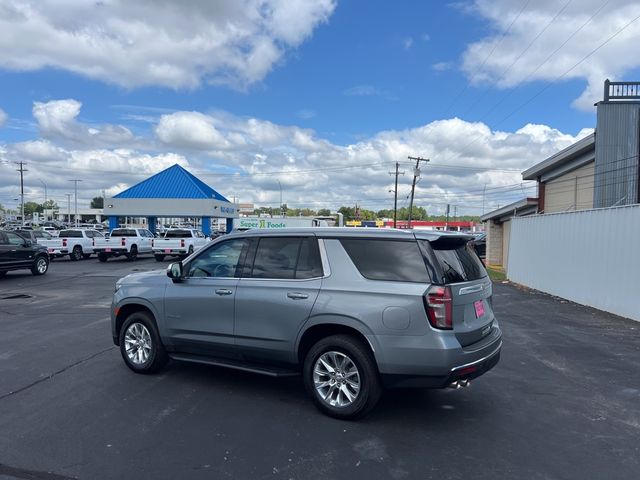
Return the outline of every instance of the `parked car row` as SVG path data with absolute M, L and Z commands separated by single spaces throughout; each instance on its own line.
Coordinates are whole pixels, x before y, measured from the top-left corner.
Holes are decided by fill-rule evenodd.
M 157 261 L 162 261 L 167 256 L 184 258 L 192 254 L 207 244 L 211 240 L 200 231 L 193 229 L 168 229 L 163 237 L 157 238 L 149 230 L 141 228 L 119 228 L 112 231 L 108 238 L 97 230 L 80 228 L 61 230 L 57 238 L 42 230 L 20 230 L 14 231 L 0 230 L 0 276 L 4 276 L 9 270 L 24 269 L 31 269 L 34 275 L 43 275 L 48 269 L 49 263 L 56 258 L 67 256 L 72 262 L 90 258 L 94 253 L 100 262 L 106 262 L 109 258 L 124 256 L 128 261 L 133 261 L 141 254 L 153 254 Z

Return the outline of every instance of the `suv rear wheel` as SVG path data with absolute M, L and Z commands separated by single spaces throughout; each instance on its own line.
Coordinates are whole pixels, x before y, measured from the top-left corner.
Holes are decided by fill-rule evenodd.
M 353 419 L 361 417 L 368 413 L 377 403 L 382 393 L 382 389 L 376 364 L 370 351 L 361 341 L 354 337 L 347 335 L 334 335 L 319 340 L 310 350 L 305 359 L 303 371 L 305 387 L 317 407 L 324 413 L 330 416 L 342 419 Z
M 128 367 L 135 372 L 146 374 L 153 373 L 161 369 L 168 362 L 168 356 L 160 339 L 156 326 L 149 313 L 140 311 L 129 315 L 125 321 L 120 331 L 119 338 L 119 342 L 121 354 Z

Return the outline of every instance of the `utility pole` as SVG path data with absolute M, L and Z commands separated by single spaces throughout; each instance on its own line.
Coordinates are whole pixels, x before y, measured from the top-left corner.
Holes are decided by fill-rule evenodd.
M 24 213 L 24 185 L 23 178 L 24 172 L 29 171 L 25 169 L 24 168 L 24 162 L 20 161 L 21 162 L 15 162 L 19 167 L 18 171 L 20 172 L 20 177 L 21 199 L 21 226 L 24 227 L 25 214 Z
M 393 227 L 397 229 L 397 205 L 398 183 L 398 175 L 404 175 L 405 172 L 399 172 L 399 162 L 395 162 L 395 172 L 389 172 L 390 175 L 395 175 L 395 186 L 393 191 L 394 193 L 394 204 L 393 223 Z
M 74 214 L 75 226 L 77 229 L 78 225 L 78 221 L 77 194 L 77 186 L 78 182 L 80 182 L 83 180 L 76 179 L 72 179 L 68 181 L 74 182 L 74 195 L 75 205 Z
M 484 215 L 485 211 L 485 204 L 486 190 L 487 184 L 484 184 L 483 193 L 482 211 L 482 215 Z
M 68 193 L 64 194 L 67 196 L 68 210 L 67 208 L 68 215 L 67 220 L 68 218 L 68 223 L 70 224 L 71 217 L 70 216 L 71 209 L 70 208 L 70 198 L 72 194 Z
M 445 227 L 445 231 L 448 231 L 448 227 L 450 211 L 450 204 L 447 203 L 446 208 L 446 214 Z
M 408 223 L 407 228 L 411 230 L 412 211 L 414 198 L 415 186 L 418 178 L 420 174 L 419 166 L 421 161 L 427 163 L 425 162 L 429 162 L 429 159 L 425 159 L 421 157 L 416 157 L 408 156 L 408 160 L 416 160 L 416 166 L 415 166 L 413 179 L 411 191 L 409 208 Z

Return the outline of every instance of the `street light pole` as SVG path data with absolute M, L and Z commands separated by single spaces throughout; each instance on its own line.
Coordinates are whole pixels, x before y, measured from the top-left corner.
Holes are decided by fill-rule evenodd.
M 64 194 L 67 196 L 68 210 L 67 208 L 68 215 L 67 220 L 68 218 L 68 223 L 70 224 L 71 217 L 70 216 L 71 209 L 70 208 L 70 198 L 72 194 L 68 193 Z
M 45 182 L 41 179 L 37 179 L 43 184 L 44 188 L 44 201 L 43 208 L 45 216 L 45 221 L 48 221 L 47 211 L 46 207 L 47 201 L 47 186 Z
M 282 186 L 280 180 L 277 180 L 278 184 L 279 184 L 280 194 L 280 208 L 282 217 L 284 218 L 284 211 L 282 197 Z
M 78 225 L 78 218 L 77 197 L 77 186 L 78 182 L 80 182 L 83 180 L 76 179 L 72 179 L 68 181 L 74 182 L 74 195 L 75 207 L 74 214 L 75 226 L 77 229 Z

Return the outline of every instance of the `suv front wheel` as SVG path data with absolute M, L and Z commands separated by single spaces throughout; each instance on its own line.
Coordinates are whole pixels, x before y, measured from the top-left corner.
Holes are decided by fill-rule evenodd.
M 120 331 L 119 338 L 119 344 L 122 357 L 129 368 L 135 372 L 144 374 L 153 373 L 161 369 L 168 362 L 168 356 L 161 341 L 155 324 L 149 313 L 141 311 L 133 313 L 127 317 Z
M 347 335 L 334 335 L 319 340 L 310 350 L 305 359 L 303 371 L 305 387 L 317 407 L 324 413 L 335 418 L 346 419 L 353 419 L 361 417 L 368 413 L 377 403 L 382 393 L 382 389 L 375 361 L 369 349 L 357 338 Z

